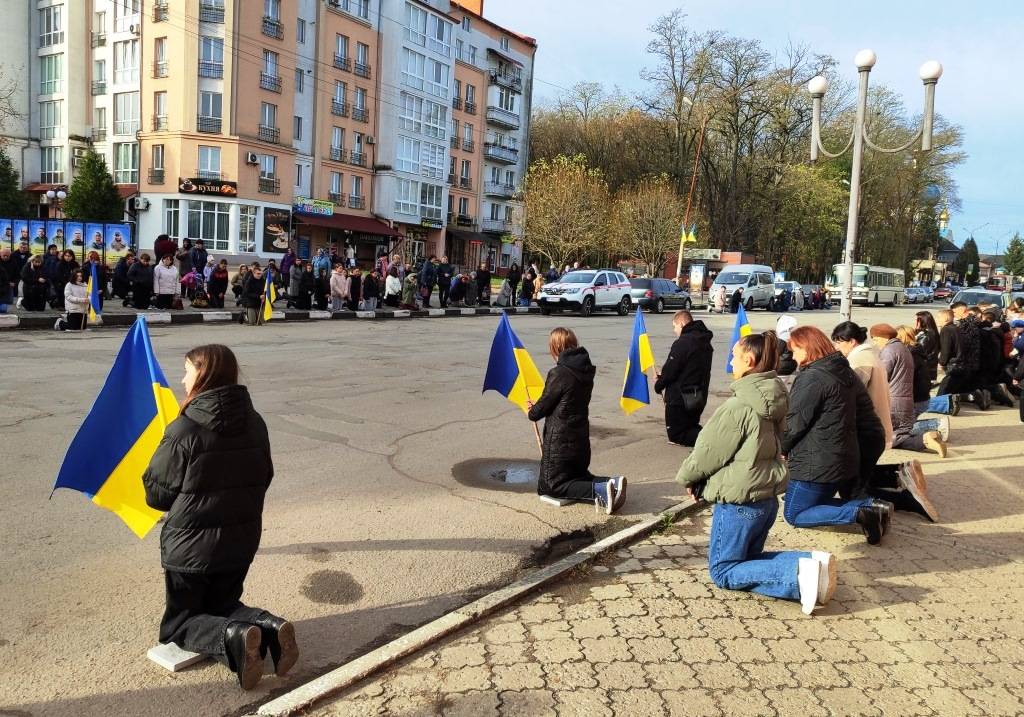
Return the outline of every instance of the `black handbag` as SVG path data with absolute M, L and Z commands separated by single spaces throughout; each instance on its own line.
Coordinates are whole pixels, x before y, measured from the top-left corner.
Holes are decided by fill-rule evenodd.
M 684 409 L 688 412 L 695 412 L 702 411 L 707 402 L 703 390 L 696 388 L 689 389 L 685 388 L 680 390 Z

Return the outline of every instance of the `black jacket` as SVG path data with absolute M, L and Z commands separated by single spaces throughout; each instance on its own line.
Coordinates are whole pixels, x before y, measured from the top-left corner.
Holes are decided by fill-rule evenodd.
M 267 428 L 262 418 L 254 409 L 246 386 L 232 385 L 200 393 L 169 426 L 143 477 L 148 506 L 168 512 L 161 534 L 161 562 L 164 570 L 206 574 L 242 570 L 250 565 L 260 544 L 264 495 L 274 476 Z
M 858 476 L 861 448 L 859 438 L 875 441 L 880 436 L 880 442 L 884 447 L 884 435 L 881 423 L 873 409 L 867 391 L 849 366 L 847 359 L 837 352 L 810 363 L 797 373 L 791 391 L 785 433 L 782 438 L 781 452 L 787 456 L 791 479 L 817 483 L 841 483 L 853 480 Z
M 476 273 L 476 282 L 478 293 L 489 293 L 491 285 L 491 272 L 488 270 L 480 270 L 478 269 Z
M 797 370 L 798 366 L 789 347 L 787 342 L 779 337 L 778 342 L 779 364 L 777 371 L 778 376 L 788 376 L 794 374 Z
M 559 357 L 557 365 L 549 371 L 543 392 L 529 412 L 529 420 L 534 421 L 545 419 L 542 457 L 538 488 L 538 494 L 560 496 L 562 486 L 571 481 L 592 479 L 589 469 L 591 454 L 589 431 L 589 408 L 596 370 L 585 347 L 565 350 Z
M 970 373 L 978 372 L 981 367 L 981 329 L 973 316 L 969 315 L 955 322 L 960 344 L 960 356 L 963 369 Z
M 916 339 L 918 344 L 923 350 L 926 360 L 926 365 L 927 375 L 930 381 L 935 381 L 937 378 L 937 368 L 939 363 L 940 347 L 939 335 L 930 330 L 921 330 L 916 335 Z
M 1003 366 L 1003 356 L 1004 334 L 1000 327 L 993 327 L 991 323 L 987 321 L 978 322 L 980 343 L 980 373 L 979 378 L 983 381 L 998 383 L 1002 381 L 1001 377 Z
M 262 304 L 266 283 L 264 276 L 258 280 L 254 280 L 247 274 L 247 278 L 243 284 L 243 288 L 241 298 L 242 306 L 246 308 L 259 308 Z
M 379 298 L 379 282 L 371 275 L 367 275 L 363 280 L 361 288 L 363 299 L 374 299 Z
M 713 334 L 700 319 L 685 325 L 680 335 L 672 345 L 669 356 L 655 384 L 655 392 L 661 394 L 664 390 L 666 403 L 670 405 L 683 405 L 683 393 L 691 393 L 695 390 L 700 390 L 703 394 L 703 404 L 707 400 L 713 353 L 712 342 Z
M 930 399 L 931 377 L 929 372 L 927 351 L 925 347 L 918 344 L 909 347 L 910 353 L 913 359 L 914 374 L 913 383 L 913 399 L 915 403 L 926 401 Z
M 946 371 L 956 370 L 962 367 L 961 348 L 961 341 L 960 334 L 954 324 L 950 323 L 941 328 L 939 334 L 939 343 L 940 347 L 938 359 L 938 364 L 944 367 Z
M 151 293 L 153 292 L 154 268 L 152 264 L 144 264 L 140 261 L 133 264 L 128 268 L 127 275 L 127 279 L 130 283 L 146 285 Z

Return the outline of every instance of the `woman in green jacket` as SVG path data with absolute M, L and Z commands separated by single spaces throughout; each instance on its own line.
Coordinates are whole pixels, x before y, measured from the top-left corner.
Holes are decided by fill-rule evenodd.
M 777 494 L 785 489 L 788 471 L 780 456 L 780 442 L 788 406 L 787 392 L 776 374 L 779 357 L 777 336 L 772 332 L 745 336 L 732 347 L 734 383 L 730 387 L 733 394 L 714 414 L 676 476 L 696 502 L 702 499 L 714 504 L 709 551 L 709 572 L 714 583 L 720 588 L 755 592 L 773 597 L 800 601 L 804 613 L 810 614 L 816 605 L 829 602 L 836 588 L 836 558 L 827 552 L 764 552 L 764 545 L 778 512 Z

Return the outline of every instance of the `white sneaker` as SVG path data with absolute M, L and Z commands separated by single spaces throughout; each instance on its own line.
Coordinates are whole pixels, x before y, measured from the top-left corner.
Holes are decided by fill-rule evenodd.
M 616 495 L 613 507 L 613 511 L 616 512 L 621 508 L 625 501 L 626 495 L 627 480 L 625 476 L 615 476 L 610 479 L 614 486 Z
M 802 612 L 808 615 L 812 614 L 817 602 L 819 587 L 820 575 L 822 571 L 822 564 L 812 558 L 800 558 L 798 562 L 798 585 Z
M 948 442 L 949 438 L 950 422 L 948 416 L 941 416 L 936 419 L 939 423 L 938 431 L 943 442 Z
M 837 558 L 833 555 L 824 551 L 811 551 L 812 558 L 820 564 L 817 599 L 818 605 L 826 605 L 832 598 L 835 592 L 837 585 Z

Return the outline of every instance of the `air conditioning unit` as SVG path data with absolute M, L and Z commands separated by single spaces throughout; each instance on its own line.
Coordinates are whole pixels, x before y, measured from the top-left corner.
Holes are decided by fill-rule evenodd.
M 258 164 L 258 157 L 256 153 L 250 152 L 246 152 L 246 164 L 253 165 Z
M 142 24 L 132 24 L 128 27 L 130 32 L 135 35 L 140 35 L 142 30 Z
M 138 211 L 144 211 L 149 209 L 151 203 L 149 199 L 144 197 L 132 197 L 130 200 L 131 209 Z
M 84 157 L 74 156 L 72 159 L 72 167 L 77 168 L 81 167 L 84 163 Z
M 365 138 L 365 140 L 366 144 L 370 145 L 374 145 L 375 144 L 375 140 L 374 136 L 368 135 Z
M 87 154 L 87 148 L 83 147 L 72 147 L 72 155 L 74 159 L 83 159 Z

